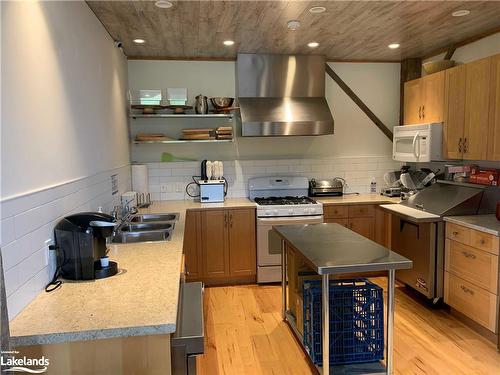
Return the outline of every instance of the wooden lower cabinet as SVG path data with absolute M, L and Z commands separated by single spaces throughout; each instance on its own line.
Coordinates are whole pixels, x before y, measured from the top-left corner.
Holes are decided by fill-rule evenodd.
M 376 205 L 370 204 L 344 205 L 324 204 L 324 223 L 336 223 L 344 226 L 386 247 L 390 247 L 390 214 L 380 208 Z
M 447 222 L 446 227 L 445 258 L 444 302 L 453 308 L 494 333 L 498 333 L 497 321 L 498 313 L 499 252 L 499 241 L 497 236 L 479 231 L 456 224 Z
M 246 282 L 254 282 L 256 277 L 256 234 L 255 209 L 240 208 L 236 209 L 211 209 L 192 211 L 186 211 L 184 242 L 184 252 L 186 260 L 187 276 L 187 281 L 202 281 L 208 285 L 224 284 Z

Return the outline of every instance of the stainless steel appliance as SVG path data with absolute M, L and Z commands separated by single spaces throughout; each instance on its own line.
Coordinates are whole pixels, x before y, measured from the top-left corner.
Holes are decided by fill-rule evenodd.
M 409 162 L 426 162 L 443 160 L 442 155 L 442 131 L 443 123 L 433 123 L 431 124 L 426 124 L 406 126 L 395 126 L 393 130 L 393 159 L 398 161 Z
M 308 180 L 304 177 L 263 177 L 251 178 L 248 183 L 250 199 L 254 201 L 257 205 L 257 283 L 277 282 L 281 280 L 281 244 L 277 235 L 271 230 L 274 225 L 323 223 L 323 205 L 307 197 L 308 189 Z
M 171 337 L 171 349 L 172 371 L 173 375 L 196 375 L 196 356 L 204 353 L 204 332 L 203 309 L 203 296 L 204 290 L 202 282 L 187 283 L 181 282 L 177 318 L 176 331 Z
M 400 270 L 395 274 L 398 279 L 436 302 L 443 297 L 444 247 L 445 232 L 443 220 L 443 216 L 485 214 L 495 212 L 496 202 L 500 200 L 500 188 L 438 180 L 434 185 L 418 192 L 399 204 L 380 205 L 392 214 L 391 231 L 392 240 L 391 244 L 392 250 L 404 256 L 413 261 L 413 268 L 409 270 Z
M 321 180 L 311 179 L 309 182 L 309 196 L 342 196 L 344 188 L 345 182 L 344 178 L 336 177 L 328 180 Z
M 240 109 L 242 125 L 242 136 L 297 136 L 334 134 L 334 121 L 325 97 L 325 60 L 323 56 L 312 55 L 237 54 L 237 92 Z

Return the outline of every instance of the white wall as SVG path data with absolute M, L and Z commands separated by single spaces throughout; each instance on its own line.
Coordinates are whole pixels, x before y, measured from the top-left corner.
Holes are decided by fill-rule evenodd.
M 113 41 L 85 2 L 1 2 L 1 77 L 2 87 L 1 106 L 1 245 L 10 319 L 14 316 L 40 292 L 53 274 L 54 260 L 48 258 L 45 241 L 52 238 L 55 223 L 69 213 L 96 209 L 101 205 L 108 211 L 116 200 L 111 191 L 110 174 L 118 174 L 120 192 L 130 189 L 130 174 L 126 98 L 128 86 L 126 60 L 121 51 L 113 46 Z
M 392 144 L 355 104 L 333 81 L 330 77 L 326 76 L 326 97 L 335 120 L 335 134 L 331 136 L 308 137 L 246 138 L 238 137 L 234 144 L 147 145 L 137 145 L 132 148 L 132 160 L 142 162 L 159 162 L 162 152 L 199 160 L 207 158 L 227 160 L 244 159 L 303 158 L 349 157 L 368 156 L 390 156 L 392 151 Z M 208 96 L 235 96 L 235 62 L 155 61 L 134 61 L 128 61 L 129 79 L 130 90 L 151 88 L 162 89 L 169 87 L 187 87 L 192 105 L 195 96 L 201 93 Z M 399 122 L 399 93 L 400 65 L 392 63 L 331 63 L 332 67 L 385 124 L 391 127 Z M 176 120 L 168 122 L 161 120 L 138 119 L 131 122 L 133 133 L 140 131 L 172 133 L 178 133 L 182 127 L 193 126 L 192 120 Z M 203 124 L 210 127 L 225 125 L 219 120 L 208 120 Z
M 69 2 L 2 2 L 2 104 L 1 197 L 6 198 L 73 180 L 124 165 L 129 162 L 126 108 L 127 76 L 126 59 L 119 49 L 113 47 L 113 41 L 93 13 L 83 1 Z
M 456 50 L 452 57 L 457 63 L 467 63 L 483 58 L 500 53 L 500 32 L 495 34 L 494 34 L 458 48 Z M 424 62 L 443 59 L 446 53 L 443 53 L 424 60 Z

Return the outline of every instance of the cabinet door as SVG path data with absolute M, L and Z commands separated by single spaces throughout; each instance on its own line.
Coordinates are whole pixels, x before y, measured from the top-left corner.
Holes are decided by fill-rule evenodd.
M 487 160 L 500 160 L 500 54 L 491 57 L 491 69 L 490 92 L 490 100 L 489 125 L 488 148 Z
M 375 218 L 356 218 L 354 219 L 349 219 L 349 229 L 371 240 L 375 240 Z
M 423 122 L 429 123 L 438 122 L 443 122 L 444 118 L 444 102 L 445 80 L 445 70 L 437 73 L 426 76 L 422 79 L 422 86 L 423 104 L 421 113 Z
M 464 153 L 463 158 L 467 160 L 485 160 L 487 155 L 488 120 L 489 114 L 489 96 L 491 59 L 487 58 L 466 64 L 466 95 L 465 118 L 464 137 L 465 135 Z
M 256 275 L 256 232 L 255 209 L 235 209 L 233 210 L 228 210 L 229 232 L 229 267 L 231 276 L 249 276 Z
M 404 125 L 418 124 L 422 122 L 421 114 L 422 100 L 422 84 L 421 86 L 422 79 L 417 79 L 411 81 L 405 82 L 404 87 Z
M 203 276 L 203 264 L 201 244 L 201 211 L 186 211 L 183 247 L 183 251 L 185 256 L 185 260 L 187 276 L 187 281 L 200 280 Z
M 375 242 L 376 242 L 385 247 L 390 248 L 391 226 L 391 220 L 390 213 L 379 207 L 376 207 L 375 212 Z
M 465 120 L 465 109 L 466 69 L 466 65 L 462 65 L 445 70 L 445 110 L 443 136 L 443 157 L 451 159 L 462 159 L 463 155 L 464 128 Z
M 229 274 L 229 256 L 227 244 L 227 219 L 225 210 L 207 210 L 202 213 L 202 238 L 203 260 L 203 269 L 205 278 L 214 278 L 227 277 Z

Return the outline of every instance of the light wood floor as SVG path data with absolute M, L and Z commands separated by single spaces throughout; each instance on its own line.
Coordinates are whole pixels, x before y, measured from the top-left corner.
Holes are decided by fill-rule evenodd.
M 198 374 L 207 375 L 226 374 L 230 375 L 247 374 L 314 374 L 305 356 L 286 324 L 281 320 L 281 287 L 276 285 L 266 286 L 248 285 L 246 286 L 218 287 L 206 288 L 204 304 L 205 318 L 205 355 L 198 357 Z M 479 374 L 500 374 L 500 356 L 494 344 L 481 337 L 443 310 L 434 310 L 416 301 L 398 288 L 396 293 L 395 328 L 394 342 L 395 352 L 395 374 L 462 374 L 466 375 Z M 384 282 L 377 278 L 377 282 L 383 286 Z

